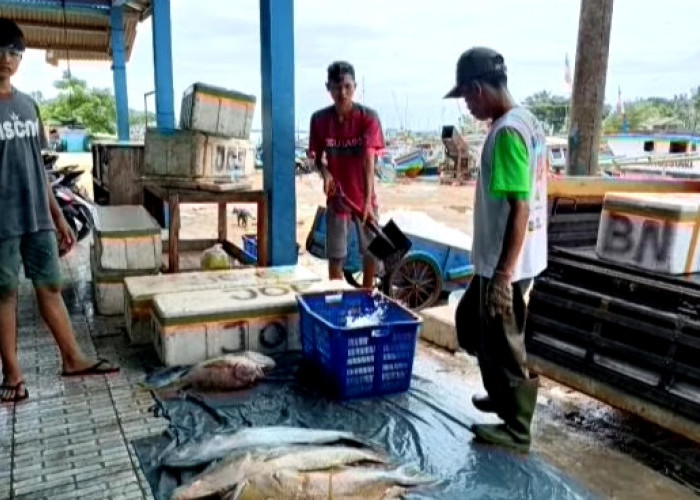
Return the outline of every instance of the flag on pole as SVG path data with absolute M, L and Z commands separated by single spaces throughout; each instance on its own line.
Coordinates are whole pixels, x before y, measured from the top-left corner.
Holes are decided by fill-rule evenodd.
M 565 56 L 565 60 L 564 81 L 564 87 L 566 92 L 570 94 L 572 91 L 572 81 L 571 70 L 569 61 L 568 52 Z
M 620 115 L 624 115 L 625 114 L 624 103 L 622 99 L 621 92 L 621 87 L 618 87 L 618 96 L 617 107 L 617 111 Z
M 629 128 L 627 118 L 625 112 L 624 103 L 621 94 L 621 89 L 622 88 L 618 87 L 618 92 L 617 111 L 619 115 L 622 119 L 621 128 L 621 133 L 627 133 Z

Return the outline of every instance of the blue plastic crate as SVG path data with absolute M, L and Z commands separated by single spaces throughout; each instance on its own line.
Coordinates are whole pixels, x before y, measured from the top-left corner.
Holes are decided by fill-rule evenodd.
M 242 236 L 243 246 L 243 251 L 246 256 L 253 261 L 257 261 L 257 234 L 248 234 Z M 297 250 L 298 252 L 301 246 L 297 243 Z
M 423 320 L 394 301 L 378 293 L 364 290 L 316 293 L 298 295 L 303 358 L 321 372 L 322 388 L 333 398 L 346 399 L 404 392 L 409 389 L 419 329 Z M 379 306 L 386 309 L 381 322 L 376 325 L 347 327 L 348 314 L 359 315 L 373 314 Z
M 257 234 L 248 234 L 242 236 L 243 246 L 243 250 L 246 255 L 253 261 L 257 261 Z

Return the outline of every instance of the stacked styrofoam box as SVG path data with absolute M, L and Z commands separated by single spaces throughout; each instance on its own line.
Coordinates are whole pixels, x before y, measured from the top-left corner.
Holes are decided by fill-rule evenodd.
M 297 300 L 297 293 L 315 291 L 347 290 L 352 288 L 343 280 L 325 281 L 310 283 L 262 285 L 229 289 L 205 290 L 158 295 L 153 298 L 152 315 L 155 332 L 154 346 L 162 362 L 167 366 L 191 364 L 226 353 L 249 350 L 270 354 L 301 349 Z
M 218 182 L 231 180 L 232 173 L 236 172 L 243 177 L 249 146 L 248 141 L 232 138 L 216 136 L 197 131 L 187 130 L 175 130 L 161 131 L 150 128 L 146 131 L 144 161 L 144 175 L 150 178 Z
M 195 83 L 186 90 L 182 100 L 180 130 L 161 131 L 153 129 L 146 130 L 144 164 L 144 175 L 154 178 L 166 178 L 191 181 L 224 182 L 234 181 L 246 175 L 246 164 L 253 162 L 249 138 L 256 102 L 255 96 L 199 83 Z
M 320 281 L 320 277 L 306 268 L 298 266 L 282 266 L 266 268 L 248 268 L 220 271 L 196 272 L 127 278 L 125 282 L 125 317 L 127 333 L 133 344 L 153 343 L 153 330 L 151 320 L 151 309 L 154 296 L 166 294 L 217 289 L 226 290 L 244 287 L 308 283 Z
M 652 271 L 668 274 L 687 274 L 700 272 L 700 194 L 688 193 L 606 193 L 599 228 L 596 251 L 599 256 L 606 259 Z
M 114 206 L 102 207 L 98 206 L 94 232 L 94 244 L 91 250 L 91 266 L 93 278 L 95 303 L 98 314 L 111 315 L 124 313 L 124 279 L 133 276 L 153 275 L 159 273 L 162 263 L 162 245 L 160 227 L 142 206 Z
M 250 133 L 256 105 L 256 96 L 200 83 L 195 83 L 186 90 L 182 99 L 180 119 L 180 127 L 184 130 L 191 130 L 233 138 L 248 140 Z

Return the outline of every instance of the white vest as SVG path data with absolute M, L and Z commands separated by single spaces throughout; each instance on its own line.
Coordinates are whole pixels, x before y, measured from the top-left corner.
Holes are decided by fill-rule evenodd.
M 488 278 L 492 277 L 500 258 L 507 221 L 510 210 L 509 202 L 504 199 L 497 199 L 491 196 L 490 189 L 495 141 L 496 136 L 501 129 L 508 128 L 515 130 L 521 135 L 528 149 L 531 184 L 529 203 L 530 213 L 527 231 L 512 280 L 516 281 L 537 277 L 547 266 L 547 180 L 549 168 L 545 136 L 541 125 L 533 114 L 524 108 L 516 107 L 494 122 L 483 146 L 480 170 L 476 188 L 476 192 L 472 257 L 476 274 Z

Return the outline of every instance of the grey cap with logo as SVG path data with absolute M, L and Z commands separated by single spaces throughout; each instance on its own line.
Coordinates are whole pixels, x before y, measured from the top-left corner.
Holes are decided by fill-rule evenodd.
M 445 99 L 462 97 L 465 90 L 470 84 L 484 77 L 496 75 L 506 75 L 506 67 L 503 56 L 495 50 L 484 47 L 474 47 L 461 54 L 458 60 L 456 70 L 456 84 L 444 97 Z

